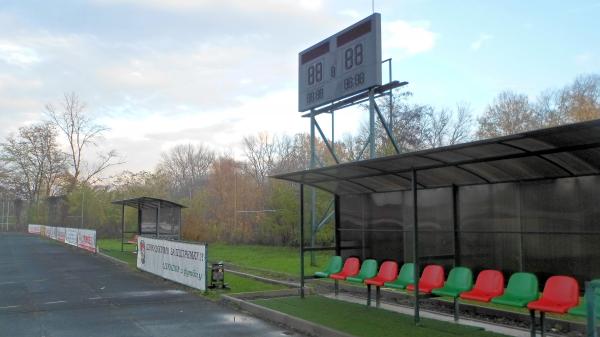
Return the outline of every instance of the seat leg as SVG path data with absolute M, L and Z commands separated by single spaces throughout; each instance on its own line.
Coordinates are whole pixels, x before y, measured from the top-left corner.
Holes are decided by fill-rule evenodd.
M 530 316 L 531 320 L 530 329 L 530 335 L 531 337 L 535 337 L 536 336 L 535 327 L 535 312 L 534 310 L 530 310 Z
M 459 318 L 459 302 L 457 297 L 454 297 L 454 321 L 457 322 L 458 322 Z
M 336 280 L 334 280 L 334 288 L 335 296 L 338 296 L 339 292 L 339 282 L 336 278 Z
M 379 308 L 380 306 L 380 288 L 378 285 L 376 288 L 376 307 Z
M 545 328 L 544 324 L 545 318 L 545 312 L 541 311 L 540 312 L 540 322 L 541 336 L 544 337 L 545 337 Z
M 367 285 L 367 306 L 370 306 L 371 304 L 371 285 Z

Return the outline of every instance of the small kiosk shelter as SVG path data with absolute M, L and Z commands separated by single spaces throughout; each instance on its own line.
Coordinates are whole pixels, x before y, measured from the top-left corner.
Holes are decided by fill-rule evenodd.
M 121 205 L 121 251 L 123 251 L 123 246 L 126 242 L 126 234 L 132 234 L 158 237 L 181 240 L 181 212 L 182 208 L 186 208 L 186 206 L 167 200 L 149 197 L 140 197 L 137 198 L 113 201 L 112 204 Z M 137 225 L 135 231 L 127 231 L 125 227 L 125 206 L 137 209 Z
M 600 120 L 595 120 L 462 144 L 278 175 L 274 178 L 300 183 L 300 206 L 301 260 L 307 251 L 331 249 L 343 257 L 356 256 L 362 259 L 372 258 L 380 261 L 414 262 L 416 276 L 424 264 L 439 264 L 448 269 L 458 265 L 468 267 L 476 273 L 484 269 L 498 269 L 507 276 L 518 271 L 535 272 L 542 285 L 549 276 L 558 274 L 574 276 L 580 284 L 600 276 Z M 305 185 L 328 191 L 335 196 L 335 247 L 304 247 L 304 189 Z M 304 263 L 301 261 L 302 289 L 304 284 Z M 418 320 L 418 295 L 415 304 L 415 319 Z

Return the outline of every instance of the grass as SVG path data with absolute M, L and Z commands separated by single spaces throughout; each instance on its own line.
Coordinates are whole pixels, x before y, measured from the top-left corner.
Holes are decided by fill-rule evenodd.
M 422 319 L 419 325 L 415 326 L 413 317 L 380 309 L 370 308 L 359 304 L 342 302 L 318 296 L 308 296 L 303 300 L 298 297 L 289 297 L 254 301 L 256 304 L 313 322 L 360 337 L 440 337 L 459 336 L 482 337 L 505 336 L 503 335 L 489 332 L 476 328 L 428 319 Z
M 97 241 L 101 252 L 105 254 L 123 261 L 127 262 L 129 266 L 135 268 L 136 266 L 136 261 L 137 257 L 134 253 L 136 246 L 131 244 L 125 244 L 123 253 L 121 250 L 121 243 L 120 239 L 101 239 Z
M 283 289 L 287 288 L 285 286 L 267 283 L 245 277 L 242 277 L 228 272 L 225 277 L 225 281 L 229 288 L 230 289 L 209 289 L 205 292 L 201 294 L 212 300 L 218 300 L 222 294 L 226 295 L 230 294 L 254 292 L 265 291 L 270 291 Z
M 208 254 L 209 260 L 214 262 L 221 261 L 248 269 L 253 269 L 257 271 L 272 272 L 283 274 L 289 277 L 299 277 L 300 273 L 299 248 L 252 245 L 235 245 L 219 243 L 208 244 Z M 310 266 L 310 253 L 305 253 L 305 275 L 311 275 L 315 272 L 324 269 L 329 260 L 333 252 L 315 252 L 317 261 L 317 266 Z
M 521 308 L 489 302 L 488 303 L 470 300 L 460 299 L 460 303 L 468 304 L 470 305 L 488 308 L 495 309 L 501 311 L 511 312 L 518 313 L 525 315 L 529 315 L 529 310 L 526 308 Z M 569 314 L 560 314 L 546 313 L 546 317 L 559 320 L 580 323 L 585 323 L 587 318 L 583 317 Z M 450 302 L 454 302 L 452 297 L 443 296 L 438 298 L 440 300 Z M 580 301 L 584 298 L 582 297 Z

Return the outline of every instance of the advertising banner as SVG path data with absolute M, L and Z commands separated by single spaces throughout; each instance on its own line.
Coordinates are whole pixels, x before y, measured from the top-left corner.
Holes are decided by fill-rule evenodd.
M 45 236 L 46 234 L 46 230 L 44 225 L 40 225 L 40 234 L 41 236 Z
M 137 267 L 142 270 L 158 275 L 162 277 L 197 289 L 206 290 L 206 245 L 185 243 L 173 241 L 162 240 L 144 237 L 138 237 Z
M 60 241 L 61 242 L 65 242 L 66 230 L 66 228 L 62 227 L 57 227 L 56 230 L 56 240 Z
M 34 234 L 40 234 L 40 225 L 36 224 L 29 224 L 28 227 L 28 232 Z
M 45 231 L 44 236 L 49 237 L 51 237 L 53 229 L 53 227 L 49 226 L 45 226 Z
M 49 238 L 56 240 L 57 238 L 57 227 L 51 227 L 50 234 Z
M 65 240 L 64 242 L 70 245 L 77 246 L 78 244 L 78 229 L 68 228 L 66 230 Z
M 94 230 L 80 229 L 78 231 L 78 242 L 77 244 L 79 248 L 85 249 L 92 252 L 96 252 L 96 231 Z

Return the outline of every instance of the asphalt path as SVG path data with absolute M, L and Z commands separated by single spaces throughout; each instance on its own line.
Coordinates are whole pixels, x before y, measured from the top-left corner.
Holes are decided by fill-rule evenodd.
M 33 235 L 12 233 L 0 233 L 0 337 L 34 336 L 38 337 L 127 336 L 154 336 L 169 337 L 204 336 L 209 337 L 246 336 L 267 337 L 297 335 L 289 331 L 235 311 L 188 292 L 183 287 L 142 272 L 135 271 L 93 254 Z

